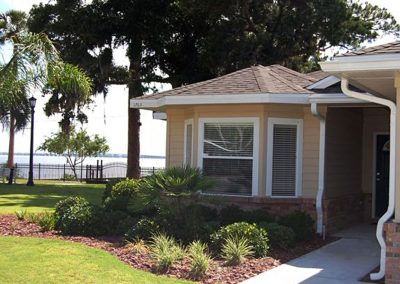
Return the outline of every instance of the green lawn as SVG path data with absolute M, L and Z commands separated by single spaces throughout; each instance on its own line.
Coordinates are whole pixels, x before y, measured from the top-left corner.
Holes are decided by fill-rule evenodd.
M 150 283 L 190 283 L 192 282 L 178 280 L 170 278 L 157 276 L 150 273 L 134 269 L 120 261 L 115 257 L 106 252 L 79 244 L 60 240 L 18 237 L 0 237 L 0 283 L 109 283 L 139 283 L 143 284 Z
M 53 210 L 55 205 L 58 201 L 70 196 L 80 195 L 84 197 L 94 204 L 100 204 L 105 185 L 86 184 L 74 183 L 67 183 L 52 181 L 53 182 L 39 181 L 35 181 L 35 187 L 29 187 L 24 184 L 9 185 L 7 184 L 0 184 L 0 214 L 13 214 L 18 210 L 26 210 L 29 212 L 40 212 L 48 210 Z

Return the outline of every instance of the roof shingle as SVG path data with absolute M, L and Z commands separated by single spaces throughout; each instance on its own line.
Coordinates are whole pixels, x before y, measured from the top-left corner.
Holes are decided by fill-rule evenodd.
M 387 54 L 400 53 L 400 41 L 396 41 L 389 43 L 375 46 L 358 50 L 349 52 L 339 55 L 337 56 L 353 56 L 368 55 Z
M 318 80 L 306 74 L 300 73 L 279 65 L 274 65 L 266 66 L 258 65 L 247 68 L 212 79 L 188 85 L 185 85 L 171 90 L 141 97 L 143 99 L 157 99 L 166 96 L 195 95 L 210 95 L 233 94 L 248 94 L 267 93 L 284 94 L 299 93 L 308 94 L 312 92 L 304 88 Z

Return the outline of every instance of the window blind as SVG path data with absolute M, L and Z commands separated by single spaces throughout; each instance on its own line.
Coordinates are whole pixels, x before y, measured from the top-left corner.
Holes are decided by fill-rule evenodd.
M 296 167 L 297 145 L 297 125 L 274 124 L 273 131 L 273 149 L 272 172 L 272 196 L 277 196 L 288 197 L 296 195 Z

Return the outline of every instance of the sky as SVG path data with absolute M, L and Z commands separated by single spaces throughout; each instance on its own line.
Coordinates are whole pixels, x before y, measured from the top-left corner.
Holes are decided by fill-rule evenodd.
M 83 127 L 91 134 L 98 134 L 105 136 L 110 147 L 110 153 L 126 153 L 127 148 L 128 110 L 128 89 L 124 86 L 110 86 L 109 91 L 105 99 L 103 95 L 99 95 L 95 98 L 95 102 L 86 112 L 90 122 Z M 146 155 L 165 155 L 166 141 L 166 122 L 152 119 L 152 112 L 141 110 L 141 120 L 142 124 L 140 136 L 141 150 L 141 154 Z M 61 117 L 46 117 L 43 112 L 43 108 L 45 100 L 38 91 L 35 96 L 38 100 L 36 108 L 35 121 L 35 150 L 43 142 L 45 138 L 58 131 L 58 122 Z M 28 12 L 33 4 L 38 4 L 41 2 L 49 2 L 46 0 L 0 0 L 0 12 L 4 12 L 10 9 L 22 10 Z M 369 2 L 378 6 L 387 8 L 400 23 L 400 6 L 398 0 L 370 0 Z M 16 135 L 15 152 L 21 152 L 25 153 L 29 152 L 29 144 L 30 130 L 28 127 L 26 130 Z M 0 130 L 0 152 L 8 152 L 8 132 Z M 128 61 L 124 54 L 124 50 L 121 48 L 114 52 L 116 64 L 127 65 Z M 391 36 L 378 39 L 372 45 L 387 43 L 396 40 Z M 160 86 L 160 91 L 166 90 L 170 88 L 168 85 Z M 365 46 L 371 45 L 366 42 Z

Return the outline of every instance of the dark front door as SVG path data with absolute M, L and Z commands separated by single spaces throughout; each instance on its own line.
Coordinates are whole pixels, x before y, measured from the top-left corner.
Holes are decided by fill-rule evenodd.
M 375 193 L 375 217 L 380 218 L 386 211 L 388 206 L 389 192 L 389 174 L 390 142 L 390 135 L 377 135 L 376 152 L 376 178 Z

